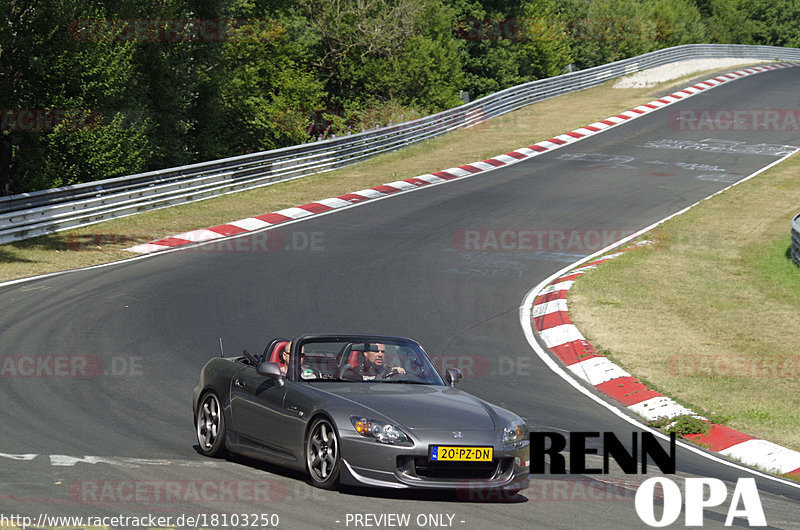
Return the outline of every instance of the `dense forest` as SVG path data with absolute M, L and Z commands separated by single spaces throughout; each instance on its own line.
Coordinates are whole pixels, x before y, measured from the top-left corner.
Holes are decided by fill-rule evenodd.
M 3 0 L 0 11 L 0 195 L 27 192 L 270 149 L 346 134 L 439 111 L 516 84 L 608 62 L 674 45 L 699 42 L 754 44 L 800 47 L 800 3 L 795 0 L 112 0 Z

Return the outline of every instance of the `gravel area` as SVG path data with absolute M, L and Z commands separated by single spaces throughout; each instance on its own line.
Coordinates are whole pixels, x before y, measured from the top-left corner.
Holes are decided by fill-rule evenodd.
M 649 69 L 620 78 L 612 87 L 617 88 L 637 88 L 654 86 L 659 83 L 679 78 L 697 72 L 715 69 L 724 69 L 742 65 L 751 65 L 756 63 L 775 62 L 766 60 L 739 58 L 711 58 L 682 61 Z

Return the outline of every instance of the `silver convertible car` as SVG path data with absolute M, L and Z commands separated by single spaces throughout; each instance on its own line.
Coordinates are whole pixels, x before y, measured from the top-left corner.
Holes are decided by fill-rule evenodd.
M 510 495 L 529 485 L 529 432 L 524 420 L 509 411 L 454 388 L 462 376 L 458 370 L 450 368 L 440 375 L 418 342 L 401 337 L 303 334 L 292 341 L 274 339 L 259 357 L 245 351 L 243 357 L 220 357 L 209 360 L 201 371 L 199 384 L 194 390 L 194 414 L 199 451 L 208 456 L 221 456 L 226 450 L 308 473 L 314 486 L 330 489 L 342 484 L 394 488 L 496 489 Z

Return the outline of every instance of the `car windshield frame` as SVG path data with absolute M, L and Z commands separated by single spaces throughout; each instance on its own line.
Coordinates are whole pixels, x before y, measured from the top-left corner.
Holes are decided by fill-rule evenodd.
M 416 384 L 438 386 L 447 386 L 445 379 L 420 344 L 412 339 L 394 336 L 368 335 L 334 335 L 306 334 L 292 340 L 289 376 L 289 380 L 306 383 L 329 382 L 400 384 Z M 354 377 L 344 366 L 349 360 L 353 345 L 363 345 L 386 344 L 385 361 L 393 366 L 398 365 L 407 371 L 403 373 L 396 372 L 392 376 L 380 378 L 367 376 Z M 313 345 L 328 345 L 324 350 L 315 352 Z M 301 365 L 301 350 L 306 358 L 305 367 Z M 318 360 L 309 362 L 309 358 Z

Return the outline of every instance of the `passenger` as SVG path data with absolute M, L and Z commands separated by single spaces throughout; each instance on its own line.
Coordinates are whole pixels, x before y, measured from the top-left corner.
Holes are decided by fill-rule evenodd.
M 321 378 L 321 372 L 314 367 L 310 358 L 314 356 L 306 356 L 305 347 L 302 345 L 300 355 L 300 378 L 303 380 L 312 380 Z
M 285 377 L 287 375 L 289 362 L 292 343 L 290 340 L 284 347 L 280 354 L 278 362 L 282 373 Z

